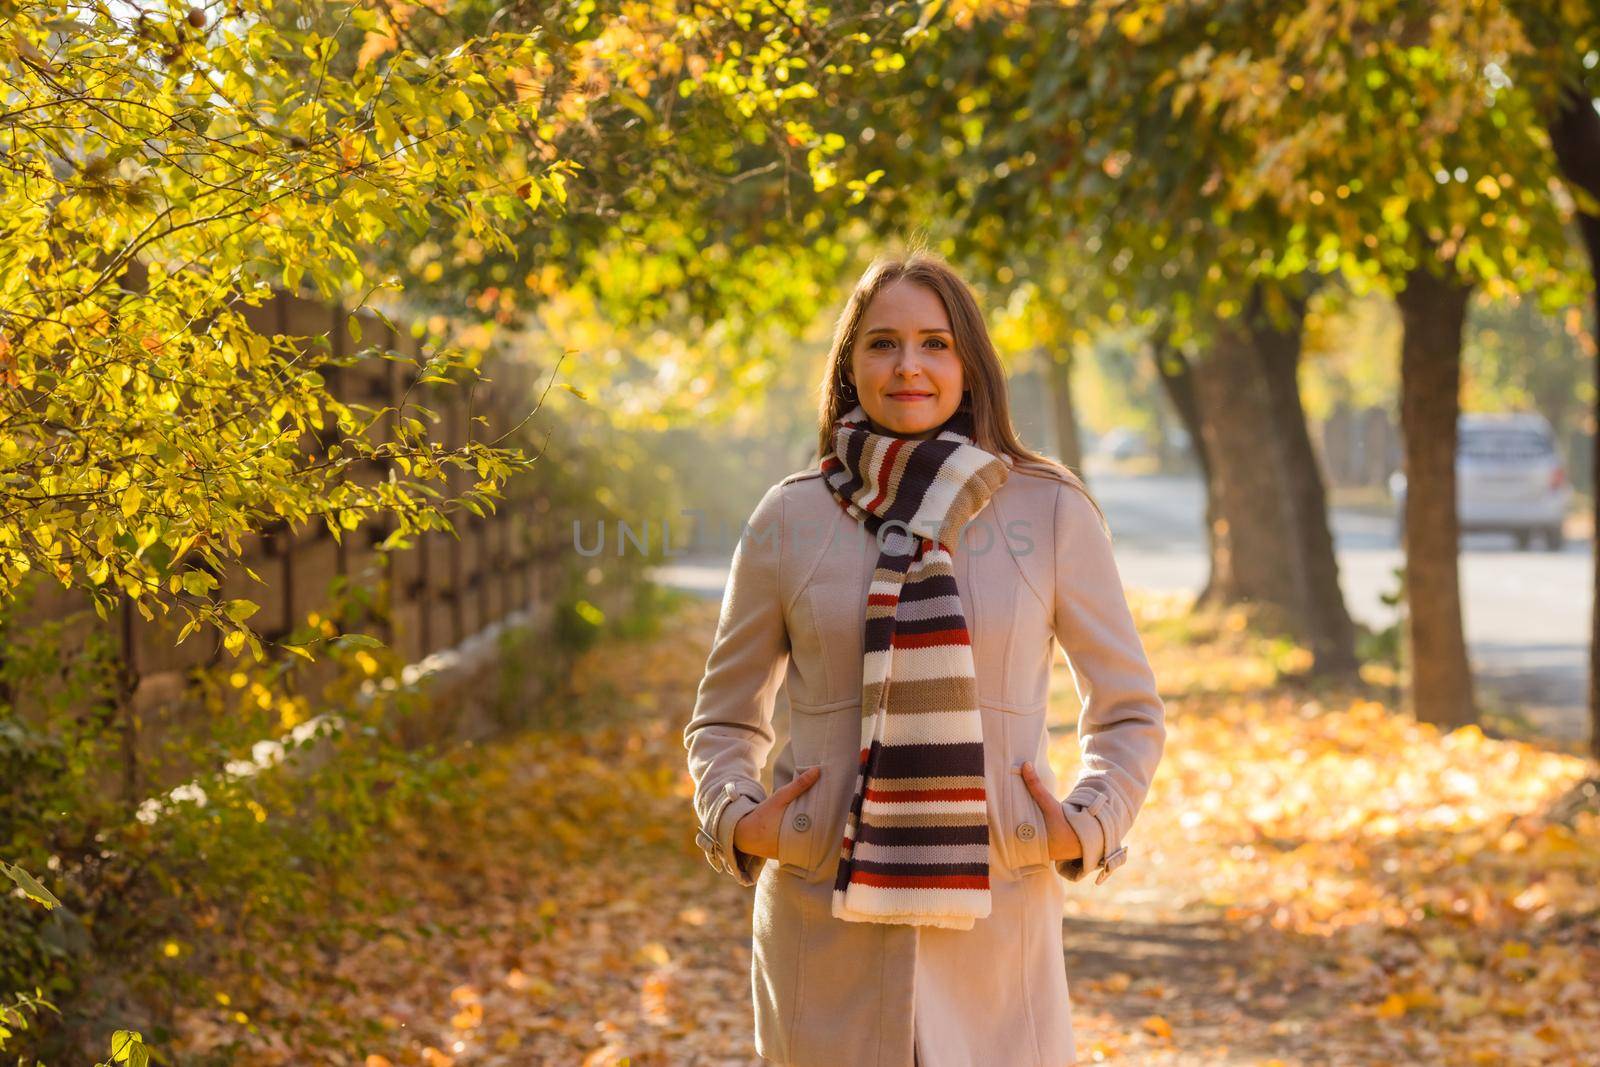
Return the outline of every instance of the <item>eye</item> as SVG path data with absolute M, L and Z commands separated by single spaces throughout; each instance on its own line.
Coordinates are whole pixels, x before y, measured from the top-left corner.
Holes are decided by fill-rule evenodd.
M 929 338 L 929 343 L 935 345 L 940 348 L 944 348 L 949 347 L 942 338 L 936 337 Z
M 891 340 L 884 338 L 880 338 L 873 341 L 869 346 L 869 348 L 876 348 L 881 344 L 887 344 L 892 346 L 893 342 Z

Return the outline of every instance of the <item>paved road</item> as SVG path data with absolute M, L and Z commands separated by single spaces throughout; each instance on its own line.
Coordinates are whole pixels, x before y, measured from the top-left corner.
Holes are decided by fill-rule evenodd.
M 1585 699 L 1593 561 L 1590 543 L 1571 539 L 1562 552 L 1518 551 L 1507 535 L 1473 534 L 1462 539 L 1461 571 L 1468 642 L 1478 684 L 1514 704 L 1548 735 L 1563 739 L 1585 738 L 1588 731 Z M 1120 574 L 1128 588 L 1195 591 L 1208 572 L 1203 535 L 1203 490 L 1197 478 L 1174 476 L 1130 477 L 1090 468 L 1091 486 L 1111 522 Z M 1402 562 L 1391 515 L 1336 507 L 1332 520 L 1341 584 L 1350 611 L 1360 621 L 1375 628 L 1393 624 L 1396 612 L 1379 598 L 1398 584 L 1393 572 Z M 708 596 L 720 597 L 726 577 L 726 560 L 685 561 L 656 571 L 661 581 Z

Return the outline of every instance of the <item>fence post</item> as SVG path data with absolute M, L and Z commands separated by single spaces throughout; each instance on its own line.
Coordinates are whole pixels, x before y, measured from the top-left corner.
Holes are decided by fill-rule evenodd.
M 139 683 L 137 652 L 133 619 L 135 610 L 132 598 L 124 591 L 120 596 L 120 650 L 116 682 L 116 697 L 123 765 L 121 769 L 121 787 L 123 800 L 131 812 L 139 802 L 140 779 L 138 750 L 139 736 L 137 716 L 133 698 Z

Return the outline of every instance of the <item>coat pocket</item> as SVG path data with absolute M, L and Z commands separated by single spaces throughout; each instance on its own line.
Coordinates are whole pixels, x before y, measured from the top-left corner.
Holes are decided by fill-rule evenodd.
M 993 739 L 998 745 L 994 767 L 997 779 L 993 809 L 995 817 L 991 827 L 999 858 L 1015 875 L 1024 876 L 1050 867 L 1048 836 L 1043 814 L 1027 787 L 1021 768 L 1024 761 L 1031 760 L 1040 768 L 1039 755 L 1043 747 L 1045 715 L 1044 708 L 998 709 L 985 704 L 986 745 Z M 1042 780 L 1050 787 L 1053 776 L 1046 765 L 1040 771 Z
M 818 865 L 825 854 L 823 850 L 829 821 L 824 815 L 827 810 L 826 795 L 832 784 L 830 769 L 824 766 L 818 779 L 808 789 L 792 800 L 784 811 L 779 830 L 776 856 L 780 870 L 797 875 L 809 875 Z M 795 777 L 803 773 L 815 764 L 796 764 Z
M 1006 799 L 1009 805 L 1001 805 L 1006 812 L 1007 853 L 1010 858 L 1010 865 L 1017 874 L 1027 874 L 1046 868 L 1050 863 L 1048 836 L 1043 814 L 1028 788 L 1018 759 L 1007 774 Z
M 779 766 L 792 763 L 794 777 L 813 766 L 821 767 L 821 773 L 811 787 L 793 799 L 784 812 L 779 827 L 777 865 L 779 871 L 814 881 L 830 856 L 838 853 L 842 842 L 844 821 L 855 774 L 860 720 L 854 702 L 796 713 L 791 718 L 791 735 L 788 759 L 780 759 Z

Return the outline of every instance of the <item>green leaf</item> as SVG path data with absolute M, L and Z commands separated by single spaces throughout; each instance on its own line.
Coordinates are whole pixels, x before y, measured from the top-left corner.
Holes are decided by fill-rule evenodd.
M 334 642 L 344 648 L 384 648 L 383 642 L 370 635 L 357 633 L 340 635 Z
M 49 909 L 60 907 L 61 903 L 51 892 L 20 866 L 9 865 L 0 860 L 0 868 L 22 891 L 27 897 Z
M 232 621 L 241 622 L 255 614 L 259 609 L 259 605 L 246 599 L 235 599 L 229 601 L 226 608 L 226 614 Z
M 111 1040 L 112 1063 L 127 1064 L 131 1067 L 146 1067 L 149 1059 L 140 1031 L 117 1030 Z
M 198 570 L 188 570 L 182 576 L 182 586 L 187 593 L 197 596 L 202 596 L 217 584 L 215 576 L 209 572 Z
M 373 315 L 392 331 L 399 332 L 391 318 L 384 312 L 380 308 L 370 306 L 365 309 Z
M 647 122 L 654 124 L 656 120 L 656 114 L 648 103 L 635 94 L 627 90 L 619 88 L 612 92 L 613 97 L 625 107 L 639 116 Z

